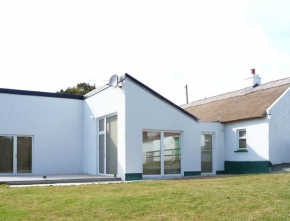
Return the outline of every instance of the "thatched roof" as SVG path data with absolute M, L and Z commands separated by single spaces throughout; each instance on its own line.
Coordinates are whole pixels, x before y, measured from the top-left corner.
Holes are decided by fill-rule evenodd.
M 190 113 L 194 115 L 203 121 L 217 121 L 223 123 L 243 120 L 263 117 L 266 115 L 266 111 L 290 86 L 290 78 L 286 78 L 284 79 L 278 80 L 263 84 L 259 86 L 255 87 L 250 87 L 236 91 L 192 102 L 181 106 L 183 108 Z

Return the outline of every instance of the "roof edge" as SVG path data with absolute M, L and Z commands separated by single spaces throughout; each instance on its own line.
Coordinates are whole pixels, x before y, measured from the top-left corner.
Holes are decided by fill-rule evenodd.
M 194 106 L 199 106 L 204 104 L 191 105 L 192 103 L 199 102 L 210 99 L 213 99 L 217 97 L 222 96 L 229 95 L 229 94 L 245 90 L 245 89 L 249 89 L 254 87 L 251 86 L 247 87 L 232 91 L 215 95 L 213 96 L 208 97 L 205 99 L 200 99 L 192 101 L 187 104 L 183 104 L 179 106 L 185 109 Z M 284 78 L 267 82 L 263 84 L 259 85 L 259 87 L 265 87 L 270 84 L 275 82 L 282 81 L 290 78 L 288 77 L 286 78 Z M 281 83 L 283 84 L 272 86 L 274 87 L 267 88 L 263 88 L 259 90 L 266 90 L 272 88 L 274 88 L 286 85 L 290 83 Z M 224 98 L 220 99 L 217 99 L 213 101 L 206 102 L 206 103 L 210 103 L 218 101 L 223 100 L 229 99 L 237 96 L 232 96 Z M 248 93 L 254 93 L 257 91 L 252 91 Z M 241 94 L 243 95 L 237 95 L 239 96 L 243 96 L 247 94 Z
M 26 90 L 10 89 L 0 88 L 0 95 L 1 93 L 6 94 L 22 95 L 31 96 L 47 97 L 58 98 L 63 98 L 79 100 L 84 100 L 84 98 L 82 95 L 68 94 L 55 93 L 49 92 L 31 91 Z
M 175 104 L 169 100 L 152 89 L 147 86 L 130 75 L 126 73 L 125 75 L 121 77 L 121 79 L 125 77 L 126 78 L 128 78 L 143 88 L 148 91 L 155 96 L 164 101 L 170 105 L 174 107 L 186 115 L 192 118 L 197 121 L 200 120 L 197 117 L 188 112 L 184 109 Z
M 279 99 L 277 99 L 266 109 L 266 113 L 270 114 L 269 113 L 269 111 L 273 108 L 271 107 L 275 106 L 275 104 L 279 102 L 282 97 L 290 90 L 290 87 L 287 87 L 289 88 L 285 90 L 278 98 Z

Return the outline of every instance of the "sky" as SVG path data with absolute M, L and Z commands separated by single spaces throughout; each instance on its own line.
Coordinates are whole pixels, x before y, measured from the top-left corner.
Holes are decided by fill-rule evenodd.
M 178 105 L 186 103 L 185 85 L 188 85 L 189 102 L 253 85 L 251 81 L 245 79 L 251 77 L 250 69 L 256 69 L 256 73 L 262 77 L 262 83 L 290 76 L 290 0 L 205 0 L 201 1 L 193 0 L 93 0 L 33 0 L 0 0 L 0 88 L 6 88 L 52 92 L 74 86 L 78 83 L 84 82 L 100 86 L 104 84 L 115 74 L 120 76 L 127 73 Z

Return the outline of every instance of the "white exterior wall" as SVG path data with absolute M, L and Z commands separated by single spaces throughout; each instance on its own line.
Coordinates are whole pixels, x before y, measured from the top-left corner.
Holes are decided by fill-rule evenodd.
M 99 151 L 98 147 L 99 141 L 98 130 L 98 118 L 102 118 L 111 115 L 117 115 L 118 133 L 118 172 L 117 176 L 124 179 L 125 169 L 125 98 L 123 89 L 111 87 L 92 96 L 84 100 L 83 111 L 83 172 L 90 174 L 99 174 Z M 91 119 L 90 116 L 94 116 L 96 119 Z
M 213 164 L 213 172 L 218 171 L 224 171 L 225 152 L 224 143 L 224 125 L 220 123 L 216 122 L 199 122 L 199 125 L 200 135 L 204 133 L 211 133 L 213 134 L 212 141 L 212 146 Z M 199 150 L 199 157 L 201 157 L 200 152 Z M 199 158 L 200 162 L 201 158 Z M 200 145 L 201 147 L 201 142 Z
M 33 174 L 60 174 L 81 173 L 82 171 L 82 142 L 82 101 L 80 100 L 34 96 L 20 95 L 4 94 L 0 93 L 0 135 L 10 135 L 33 136 L 33 143 L 32 164 Z
M 288 163 L 290 162 L 290 91 L 289 89 L 266 111 L 271 115 L 271 119 L 269 119 L 269 125 L 270 131 L 269 130 L 270 137 L 269 135 L 270 156 L 270 160 L 273 164 Z
M 260 161 L 269 160 L 269 125 L 267 117 L 266 118 L 251 120 L 228 123 L 224 125 L 225 131 L 225 157 L 227 161 Z M 238 150 L 238 135 L 237 130 L 241 129 L 246 129 L 246 136 L 247 148 L 248 152 L 233 152 Z
M 212 132 L 216 134 L 215 139 L 217 142 L 224 140 L 219 133 L 221 131 L 222 125 L 218 123 L 211 123 L 197 122 L 171 105 L 142 88 L 127 78 L 125 83 L 126 105 L 126 173 L 142 173 L 143 168 L 142 161 L 142 130 L 171 131 L 182 132 L 181 139 L 181 175 L 183 175 L 185 171 L 201 171 L 201 149 L 201 132 Z M 217 150 L 220 147 L 216 147 L 218 158 L 218 160 L 223 159 L 222 154 L 223 151 Z M 223 160 L 222 163 L 216 162 L 216 168 L 223 170 Z M 222 146 L 222 143 L 217 144 Z

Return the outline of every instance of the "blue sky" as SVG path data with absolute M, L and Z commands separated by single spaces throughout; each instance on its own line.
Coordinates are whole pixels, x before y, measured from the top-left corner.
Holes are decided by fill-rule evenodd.
M 185 103 L 185 84 L 188 85 L 190 101 L 250 86 L 252 82 L 244 80 L 250 76 L 250 69 L 255 68 L 257 73 L 262 77 L 262 83 L 281 78 L 290 77 L 290 1 L 284 0 L 271 1 L 267 0 L 242 0 L 200 1 L 144 0 L 132 1 L 122 0 L 90 1 L 62 0 L 54 1 L 28 0 L 24 1 L 2 0 L 0 4 L 0 87 L 54 92 L 81 82 L 102 85 L 114 74 L 120 75 L 128 73 L 178 105 Z

